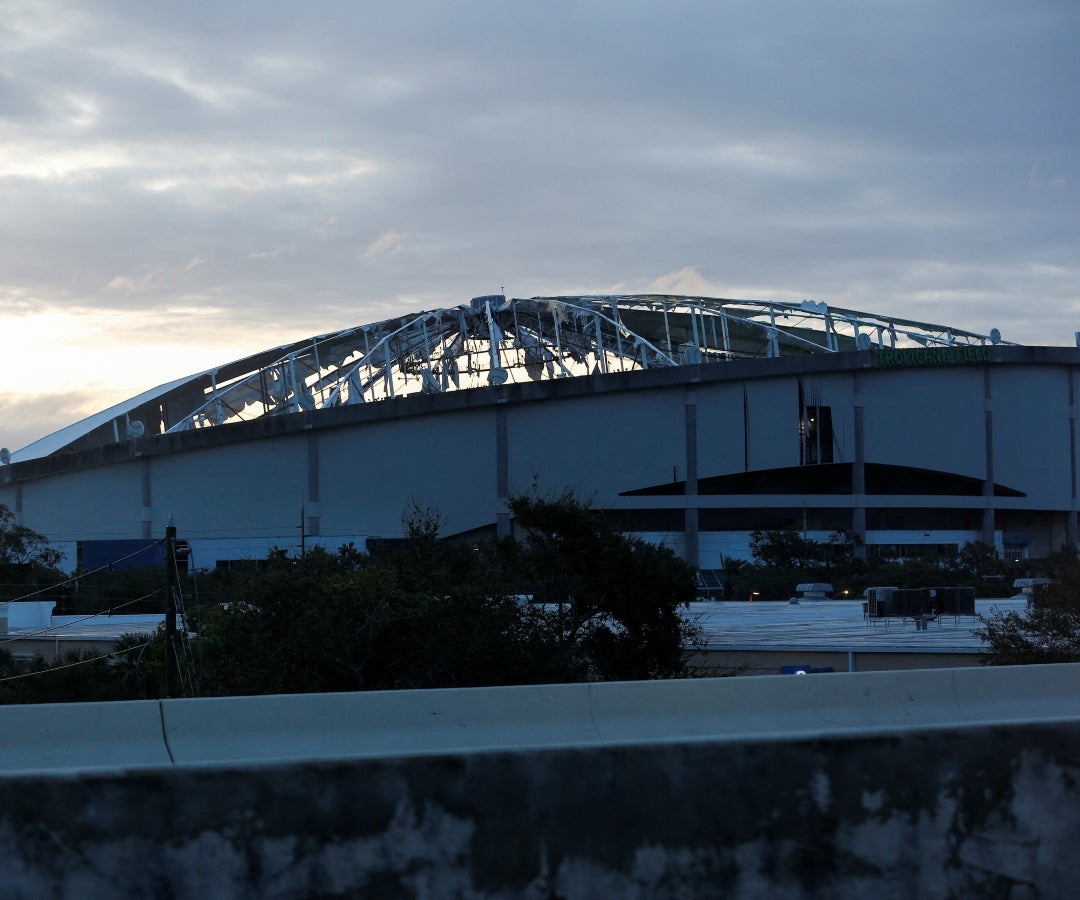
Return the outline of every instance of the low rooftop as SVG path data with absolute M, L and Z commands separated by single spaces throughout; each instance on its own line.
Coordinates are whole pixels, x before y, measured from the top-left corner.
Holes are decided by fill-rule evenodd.
M 942 653 L 975 654 L 986 648 L 974 632 L 981 624 L 976 616 L 943 616 L 929 623 L 926 629 L 919 629 L 912 618 L 865 618 L 861 600 L 825 600 L 796 603 L 768 601 L 705 601 L 691 604 L 689 615 L 702 627 L 706 648 L 711 651 L 774 650 Z M 976 615 L 988 615 L 994 611 L 1019 612 L 1026 608 L 1025 598 L 976 599 Z

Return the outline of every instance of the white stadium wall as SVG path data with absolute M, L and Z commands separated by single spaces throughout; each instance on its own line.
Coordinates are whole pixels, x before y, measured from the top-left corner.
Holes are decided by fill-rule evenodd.
M 306 459 L 307 443 L 304 435 L 290 435 L 272 439 L 206 448 L 192 454 L 168 454 L 147 459 L 153 529 L 146 537 L 161 535 L 170 516 L 185 533 L 197 527 L 199 536 L 213 539 L 248 537 L 272 538 L 283 535 L 298 535 L 300 512 L 306 488 Z
M 1077 543 L 1076 385 L 1080 374 L 1080 350 L 1000 346 L 975 354 L 961 350 L 865 351 L 741 360 L 425 394 L 162 435 L 0 466 L 0 499 L 23 523 L 58 542 L 160 537 L 170 514 L 203 567 L 221 560 L 263 556 L 271 546 L 296 550 L 302 538 L 328 547 L 400 536 L 402 511 L 413 500 L 441 510 L 445 534 L 506 533 L 511 526 L 505 501 L 518 490 L 574 491 L 621 515 L 628 528 L 673 545 L 703 568 L 718 568 L 722 556 L 746 556 L 748 535 L 757 527 L 806 526 L 809 535 L 825 537 L 837 524 L 855 529 L 871 545 L 955 544 L 978 538 L 1035 558 Z M 832 417 L 826 438 L 808 422 L 813 413 Z M 825 442 L 811 448 L 812 426 Z
M 742 381 L 711 384 L 704 402 L 698 404 L 697 429 L 699 470 L 703 472 L 740 470 L 746 468 L 746 455 L 745 438 L 747 422 L 744 385 Z
M 331 539 L 355 535 L 397 538 L 402 532 L 402 514 L 411 501 L 437 506 L 445 521 L 445 530 L 455 533 L 494 521 L 497 511 L 495 499 L 495 438 L 492 417 L 488 411 L 466 410 L 370 424 L 318 433 L 318 502 L 321 515 L 319 534 Z
M 982 479 L 986 470 L 985 448 L 984 383 L 982 370 L 957 367 L 953 369 L 908 369 L 877 372 L 863 379 L 862 404 L 864 411 L 863 429 L 866 459 L 895 465 L 916 466 Z
M 1070 409 L 1070 370 L 1049 368 L 1028 372 L 1025 378 L 1005 377 L 1005 372 L 990 371 L 992 395 L 993 463 L 996 480 L 1016 478 L 1028 495 L 1027 502 L 1052 507 L 1063 497 L 1071 494 L 1070 419 L 1062 412 Z
M 565 486 L 586 497 L 595 496 L 608 506 L 627 488 L 686 479 L 684 390 L 683 386 L 646 391 L 576 397 L 558 404 L 558 414 L 548 403 L 533 403 L 507 407 L 508 429 L 509 484 L 512 491 L 527 492 L 535 481 L 542 487 L 558 490 Z
M 798 465 L 798 446 L 793 436 L 798 419 L 797 391 L 791 378 L 772 378 L 745 382 L 746 436 L 746 469 L 751 470 L 764 470 Z M 709 406 L 709 392 L 705 392 L 705 404 Z

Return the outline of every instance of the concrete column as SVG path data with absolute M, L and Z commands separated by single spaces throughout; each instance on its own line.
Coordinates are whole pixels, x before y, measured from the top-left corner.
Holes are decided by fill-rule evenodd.
M 152 539 L 152 457 L 143 457 L 141 461 L 141 537 L 146 540 Z
M 983 495 L 985 503 L 982 518 L 982 541 L 992 546 L 994 545 L 994 535 L 996 522 L 993 501 L 992 459 L 992 445 L 989 435 L 991 428 L 991 419 L 992 413 L 986 412 L 987 422 L 986 428 L 987 432 L 987 459 L 989 471 L 988 476 L 983 485 Z
M 1067 546 L 1074 551 L 1080 550 L 1080 537 L 1078 533 L 1077 460 L 1077 427 L 1076 386 L 1075 381 L 1076 369 L 1070 369 L 1068 374 L 1069 394 L 1070 487 L 1071 507 L 1066 518 L 1066 536 Z
M 865 559 L 867 554 L 866 541 L 866 508 L 864 418 L 864 408 L 862 404 L 862 382 L 861 373 L 855 372 L 854 377 L 854 457 L 852 471 L 852 529 L 857 539 L 854 554 L 856 558 Z
M 500 403 L 495 410 L 496 472 L 496 533 L 499 538 L 511 536 L 510 515 L 508 507 L 509 479 L 508 413 L 505 403 Z
M 699 537 L 698 481 L 698 442 L 696 389 L 691 386 L 687 388 L 684 402 L 685 424 L 686 469 L 685 494 L 686 500 L 685 521 L 684 558 L 692 565 L 696 567 L 700 566 Z
M 982 528 L 982 541 L 994 547 L 995 518 L 994 497 L 993 421 L 993 416 L 991 388 L 991 375 L 989 366 L 983 366 L 984 380 L 985 436 L 986 476 L 983 485 L 984 506 Z
M 319 435 L 317 431 L 313 430 L 307 432 L 307 495 L 305 505 L 305 530 L 308 537 L 319 537 L 321 533 L 320 476 L 320 452 Z
M 743 430 L 743 471 L 749 471 L 749 404 L 745 380 L 742 384 L 742 392 L 743 414 L 742 418 Z

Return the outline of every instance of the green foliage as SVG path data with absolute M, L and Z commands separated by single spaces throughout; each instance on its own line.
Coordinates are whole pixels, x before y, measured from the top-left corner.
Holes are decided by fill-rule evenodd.
M 62 556 L 60 552 L 48 546 L 48 541 L 44 536 L 24 526 L 17 524 L 14 513 L 5 506 L 0 503 L 0 565 L 37 565 L 46 568 L 56 568 L 60 563 Z
M 165 574 L 163 566 L 150 566 L 142 568 L 111 571 L 107 570 L 91 573 L 77 573 L 80 578 L 49 594 L 49 599 L 56 599 L 55 615 L 77 615 L 97 613 L 102 611 L 115 610 L 124 614 L 147 613 L 162 613 L 165 608 L 165 596 L 164 592 Z
M 203 661 L 201 683 L 204 693 L 227 694 L 314 692 L 482 683 L 474 669 L 484 656 L 474 652 L 480 632 L 497 643 L 501 624 L 496 618 L 484 618 L 484 614 L 500 612 L 499 599 L 453 592 L 429 593 L 424 591 L 446 581 L 448 554 L 436 553 L 431 571 L 413 570 L 419 548 L 411 546 L 397 550 L 384 550 L 362 563 L 315 551 L 289 568 L 278 568 L 248 579 L 229 602 L 205 608 L 196 624 Z M 463 633 L 463 621 L 473 632 Z
M 967 542 L 960 547 L 955 566 L 966 575 L 979 577 L 992 574 L 999 574 L 1002 570 L 1002 566 L 998 558 L 995 547 L 982 541 Z
M 791 569 L 802 569 L 823 568 L 827 575 L 833 566 L 841 566 L 851 561 L 856 544 L 856 536 L 844 530 L 834 531 L 826 542 L 805 538 L 801 533 L 789 528 L 769 531 L 755 531 L 751 534 L 750 547 L 751 553 L 757 563 L 764 566 Z
M 677 611 L 696 597 L 694 568 L 668 549 L 619 532 L 586 503 L 567 493 L 559 497 L 544 500 L 534 495 L 511 498 L 510 507 L 523 540 L 512 546 L 514 571 L 520 573 L 533 600 L 556 607 L 559 639 L 567 666 L 585 668 L 591 676 L 606 679 L 634 679 L 683 675 L 686 648 L 697 637 Z
M 54 661 L 48 663 L 39 655 L 28 661 L 16 661 L 8 654 L 0 657 L 0 704 L 31 703 L 82 702 L 134 699 L 140 696 L 134 683 L 117 657 L 103 658 L 104 653 L 74 650 L 63 653 Z
M 981 616 L 982 627 L 976 632 L 988 646 L 982 661 L 991 665 L 1015 665 L 1039 663 L 1080 662 L 1080 567 L 1075 566 L 1060 573 L 1056 581 L 1050 584 L 1031 607 L 1023 613 L 997 611 L 988 616 Z
M 751 533 L 750 546 L 751 554 L 759 565 L 786 569 L 795 568 L 803 568 L 816 558 L 816 542 L 805 539 L 801 534 L 793 529 L 782 529 L 765 531 L 758 530 Z
M 1041 562 L 1040 574 L 1045 577 L 1056 579 L 1064 573 L 1080 565 L 1080 560 L 1076 551 L 1062 544 L 1060 549 Z M 1031 574 L 1026 572 L 1023 574 Z
M 17 524 L 14 513 L 0 503 L 0 602 L 30 593 L 42 587 L 54 584 L 63 579 L 58 567 L 62 559 L 60 551 L 50 547 L 46 538 L 30 528 Z
M 726 594 L 731 599 L 746 599 L 753 590 L 763 598 L 778 599 L 789 597 L 796 583 L 816 580 L 833 584 L 838 597 L 844 589 L 852 597 L 860 596 L 867 587 L 874 585 L 895 585 L 901 587 L 950 586 L 974 586 L 977 596 L 999 596 L 1010 578 L 1023 573 L 1014 566 L 999 560 L 993 546 L 980 542 L 969 542 L 959 549 L 955 559 L 911 558 L 903 561 L 875 558 L 868 560 L 856 557 L 857 537 L 844 530 L 835 531 L 826 542 L 804 539 L 798 531 L 788 530 L 760 531 L 752 533 L 751 545 L 755 563 L 725 577 L 730 586 Z
M 510 501 L 520 539 L 464 543 L 438 540 L 439 513 L 414 502 L 404 513 L 404 542 L 379 545 L 366 555 L 350 547 L 332 555 L 316 547 L 302 559 L 275 559 L 271 567 L 232 582 L 216 603 L 204 604 L 196 624 L 202 693 L 243 694 L 542 683 L 598 678 L 667 677 L 683 673 L 685 646 L 695 635 L 677 609 L 695 596 L 693 570 L 670 551 L 618 533 L 586 504 L 566 494 L 557 498 L 520 497 Z
M 153 634 L 141 633 L 129 633 L 122 635 L 114 647 L 115 656 L 110 664 L 118 675 L 125 694 L 138 699 L 165 697 L 164 682 L 164 623 Z M 194 693 L 172 689 L 169 696 L 180 696 Z M 184 674 L 186 679 L 191 679 L 190 666 Z M 173 679 L 179 682 L 179 673 L 173 673 Z

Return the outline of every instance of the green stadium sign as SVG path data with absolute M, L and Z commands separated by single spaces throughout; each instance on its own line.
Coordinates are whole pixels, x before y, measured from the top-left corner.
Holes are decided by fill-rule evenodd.
M 880 350 L 874 353 L 875 365 L 890 367 L 910 367 L 993 362 L 992 348 L 987 346 L 964 346 L 960 347 L 917 348 Z

